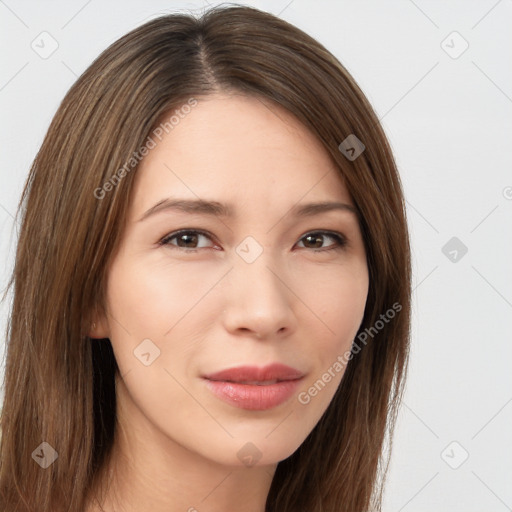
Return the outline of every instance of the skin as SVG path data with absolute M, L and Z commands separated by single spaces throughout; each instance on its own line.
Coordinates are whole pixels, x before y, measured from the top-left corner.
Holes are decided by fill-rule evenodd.
M 297 394 L 308 390 L 352 343 L 362 321 L 368 290 L 368 273 L 364 245 L 356 214 L 338 209 L 302 219 L 288 213 L 295 204 L 334 200 L 354 206 L 342 179 L 324 148 L 306 128 L 280 106 L 240 95 L 217 94 L 203 98 L 145 157 L 137 171 L 134 192 L 121 244 L 108 271 L 106 316 L 97 316 L 91 338 L 110 338 L 121 375 L 117 377 L 118 426 L 110 471 L 114 478 L 102 504 L 103 511 L 172 512 L 263 511 L 277 463 L 291 455 L 310 433 L 330 403 L 343 376 L 342 370 L 305 406 L 298 401 Z M 226 404 L 208 390 L 201 375 L 240 365 L 264 366 L 277 361 L 301 370 L 305 375 L 297 392 L 290 400 L 268 411 L 249 411 Z M 137 220 L 164 197 L 213 200 L 234 205 L 237 217 L 224 218 L 165 209 L 141 221 Z M 248 235 L 256 240 L 263 252 L 250 264 L 235 251 Z M 147 367 L 133 353 L 145 338 L 160 349 L 160 355 Z M 209 231 L 211 238 L 198 234 L 187 246 L 179 236 L 162 246 L 157 243 L 174 232 L 184 228 Z M 248 468 L 236 454 L 249 441 L 262 453 L 257 464 Z M 324 230 L 342 233 L 347 243 L 341 247 L 329 234 L 308 239 L 305 235 Z

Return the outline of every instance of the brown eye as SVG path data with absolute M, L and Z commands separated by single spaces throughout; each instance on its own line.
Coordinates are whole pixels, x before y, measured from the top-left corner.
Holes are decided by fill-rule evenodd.
M 195 247 L 198 243 L 199 236 L 196 234 L 185 233 L 179 235 L 175 237 L 173 237 L 177 239 L 177 245 L 181 247 L 195 248 Z
M 319 249 L 323 250 L 327 250 L 344 248 L 346 244 L 346 240 L 344 236 L 339 233 L 325 232 L 312 232 L 314 233 L 309 233 L 300 239 L 305 242 L 304 243 L 305 248 Z M 325 238 L 329 238 L 335 241 L 334 244 L 330 244 L 329 246 L 322 248 Z
M 211 240 L 210 236 L 204 232 L 196 230 L 183 230 L 175 233 L 172 233 L 161 240 L 160 245 L 164 245 L 171 246 L 175 247 L 179 249 L 189 249 L 188 253 L 189 252 L 195 252 L 199 248 L 206 248 L 204 247 L 199 247 L 198 244 L 202 237 Z M 176 239 L 176 243 L 170 242 Z
M 189 229 L 172 233 L 161 240 L 158 244 L 174 248 L 188 252 L 196 252 L 202 248 L 209 248 L 208 245 L 199 246 L 201 238 L 205 239 L 212 240 L 211 235 L 202 231 Z M 307 234 L 300 239 L 299 243 L 302 242 L 305 249 L 312 249 L 316 252 L 320 252 L 337 249 L 341 249 L 345 248 L 347 242 L 345 237 L 341 233 L 318 231 L 320 232 L 312 232 Z M 334 242 L 327 246 L 323 247 L 327 238 Z

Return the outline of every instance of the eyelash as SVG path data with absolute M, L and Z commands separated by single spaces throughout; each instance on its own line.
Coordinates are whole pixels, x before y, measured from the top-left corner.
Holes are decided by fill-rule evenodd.
M 176 245 L 170 243 L 171 240 L 185 234 L 197 234 L 202 235 L 212 240 L 213 238 L 208 232 L 197 229 L 184 229 L 169 234 L 159 241 L 158 245 L 163 246 L 169 246 L 174 249 L 180 250 L 186 252 L 196 253 L 201 249 L 208 249 L 206 248 L 189 248 L 179 247 Z M 347 240 L 343 234 L 337 232 L 327 231 L 311 231 L 304 234 L 298 241 L 301 241 L 308 236 L 313 235 L 322 235 L 333 239 L 337 242 L 326 248 L 312 249 L 313 252 L 325 252 L 333 250 L 342 250 L 346 248 Z

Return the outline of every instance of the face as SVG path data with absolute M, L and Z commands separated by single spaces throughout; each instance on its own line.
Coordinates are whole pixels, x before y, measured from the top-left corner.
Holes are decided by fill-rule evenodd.
M 345 368 L 339 357 L 349 350 L 363 318 L 368 289 L 368 273 L 364 245 L 351 197 L 323 146 L 296 120 L 278 106 L 239 95 L 216 95 L 203 98 L 155 143 L 139 166 L 122 242 L 113 259 L 108 274 L 106 316 L 98 319 L 92 337 L 109 337 L 120 371 L 117 388 L 118 403 L 127 413 L 126 427 L 149 433 L 166 449 L 174 446 L 224 465 L 273 464 L 291 455 L 302 443 L 323 415 L 340 383 Z M 339 203 L 336 208 L 304 207 L 313 203 Z

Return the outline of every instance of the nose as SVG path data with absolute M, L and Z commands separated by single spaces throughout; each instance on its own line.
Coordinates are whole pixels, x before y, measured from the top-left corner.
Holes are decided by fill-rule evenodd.
M 260 339 L 273 339 L 287 337 L 297 329 L 297 319 L 295 310 L 297 301 L 287 282 L 284 271 L 275 270 L 268 259 L 262 255 L 254 262 L 249 264 L 242 260 L 236 262 L 234 267 L 226 278 L 223 320 L 226 330 L 232 334 L 250 336 Z

